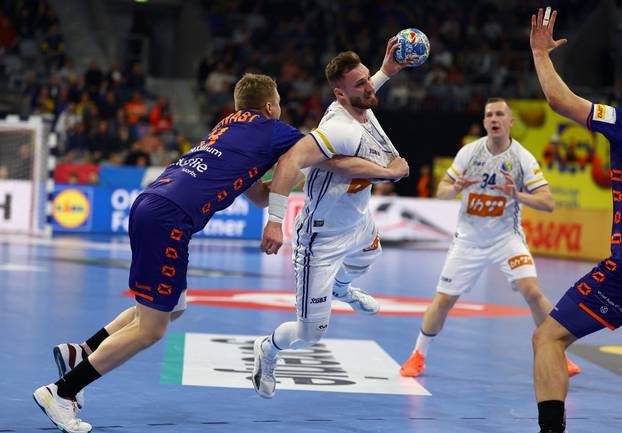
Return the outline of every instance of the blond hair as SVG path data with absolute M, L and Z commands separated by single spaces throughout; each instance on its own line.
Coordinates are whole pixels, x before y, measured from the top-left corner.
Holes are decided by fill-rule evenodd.
M 274 79 L 266 75 L 261 74 L 245 73 L 241 79 L 236 84 L 234 90 L 234 96 L 235 110 L 255 109 L 259 110 L 263 108 L 267 102 L 275 102 L 277 90 L 277 85 Z

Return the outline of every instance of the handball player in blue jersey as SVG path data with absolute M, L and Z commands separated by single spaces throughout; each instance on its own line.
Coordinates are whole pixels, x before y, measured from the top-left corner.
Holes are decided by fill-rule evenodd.
M 622 326 L 622 109 L 592 103 L 574 94 L 558 75 L 549 56 L 551 51 L 566 43 L 566 39 L 553 40 L 553 31 L 557 13 L 548 8 L 533 15 L 530 42 L 536 70 L 542 89 L 551 107 L 560 114 L 573 120 L 592 131 L 602 133 L 610 141 L 610 159 L 613 200 L 613 218 L 611 242 L 611 256 L 602 261 L 591 271 L 579 279 L 558 302 L 549 316 L 536 330 L 533 337 L 534 357 L 534 378 L 541 433 L 563 433 L 565 429 L 565 400 L 568 390 L 568 380 L 564 351 L 574 341 L 604 328 L 614 330 Z
M 304 137 L 298 130 L 278 120 L 281 113 L 280 100 L 275 81 L 265 75 L 247 74 L 235 85 L 234 95 L 236 112 L 221 120 L 201 142 L 175 163 L 170 165 L 135 201 L 130 212 L 129 233 L 132 252 L 129 287 L 136 300 L 135 306 L 128 309 L 82 344 L 65 343 L 54 347 L 54 355 L 61 377 L 57 382 L 38 388 L 33 395 L 36 402 L 57 427 L 66 432 L 89 432 L 91 425 L 77 418 L 77 412 L 83 405 L 83 388 L 162 338 L 170 321 L 180 316 L 184 312 L 189 240 L 193 234 L 203 229 L 214 213 L 227 207 L 243 192 L 257 206 L 264 207 L 268 205 L 269 189 L 260 179 L 282 155 Z M 363 158 L 344 158 L 324 163 L 327 169 L 357 177 L 393 179 L 404 176 L 408 170 L 406 161 L 398 159 L 386 168 Z

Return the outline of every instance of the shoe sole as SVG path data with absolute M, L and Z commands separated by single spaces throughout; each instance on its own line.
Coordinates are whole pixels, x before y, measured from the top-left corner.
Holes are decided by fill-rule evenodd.
M 374 315 L 378 313 L 379 312 L 379 308 L 378 308 L 374 310 L 369 310 L 362 308 L 361 304 L 357 301 L 352 301 L 354 302 L 347 302 L 355 312 L 356 312 L 367 315 Z M 359 306 L 359 308 L 355 308 L 354 306 L 355 304 Z
M 58 425 L 50 418 L 45 409 L 38 401 L 36 395 L 36 393 L 37 392 L 33 393 L 33 399 L 37 405 L 42 411 L 54 426 L 62 432 L 65 433 L 74 433 L 65 429 Z M 88 433 L 93 430 L 92 429 L 87 432 L 83 433 Z
M 262 337 L 255 340 L 253 347 L 254 353 L 254 360 L 253 373 L 251 379 L 253 386 L 257 394 L 261 397 L 267 399 L 271 399 L 274 395 L 274 393 L 270 395 L 262 393 L 260 390 L 260 361 L 261 363 L 259 354 L 261 351 Z

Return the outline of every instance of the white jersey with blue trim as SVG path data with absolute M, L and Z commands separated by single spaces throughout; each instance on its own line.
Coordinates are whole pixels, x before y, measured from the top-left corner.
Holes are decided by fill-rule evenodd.
M 521 225 L 521 205 L 517 201 L 501 192 L 490 188 L 493 184 L 501 185 L 506 182 L 502 172 L 509 173 L 513 178 L 518 190 L 530 192 L 548 184 L 535 157 L 513 138 L 508 149 L 497 155 L 491 154 L 487 146 L 487 135 L 465 146 L 459 151 L 446 174 L 454 180 L 463 175 L 466 179 L 480 179 L 479 183 L 471 185 L 462 191 L 460 212 L 455 237 L 483 247 L 492 245 L 512 233 L 519 234 L 524 240 L 524 235 Z
M 343 231 L 359 224 L 363 218 L 370 217 L 369 204 L 371 193 L 371 181 L 364 179 L 353 179 L 324 169 L 312 168 L 308 176 L 304 189 L 306 196 L 304 205 L 299 215 L 296 226 L 298 230 L 309 232 L 334 231 Z M 399 154 L 382 128 L 371 109 L 366 111 L 367 122 L 361 123 L 349 114 L 339 102 L 335 101 L 330 105 L 316 129 L 311 134 L 321 151 L 328 158 L 338 155 L 363 157 L 385 167 Z

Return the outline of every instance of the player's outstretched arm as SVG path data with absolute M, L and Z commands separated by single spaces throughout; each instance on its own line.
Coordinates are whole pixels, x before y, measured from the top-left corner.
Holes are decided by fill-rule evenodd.
M 591 103 L 573 93 L 557 73 L 550 58 L 550 53 L 558 47 L 567 43 L 567 39 L 553 40 L 553 31 L 558 11 L 552 11 L 548 6 L 545 12 L 541 7 L 536 15 L 532 15 L 530 39 L 530 43 L 536 71 L 543 92 L 548 102 L 553 109 L 560 114 L 571 119 L 584 126 L 591 110 Z
M 317 165 L 322 168 L 350 178 L 375 179 L 398 180 L 409 175 L 409 166 L 405 158 L 397 157 L 390 163 L 388 167 L 384 167 L 373 162 L 362 158 L 337 155 L 329 160 L 326 160 Z
M 395 60 L 394 55 L 398 45 L 396 35 L 388 40 L 382 65 L 379 71 L 374 74 L 371 78 L 373 84 L 376 91 L 380 89 L 385 82 L 394 75 L 407 66 L 406 64 L 400 64 Z

